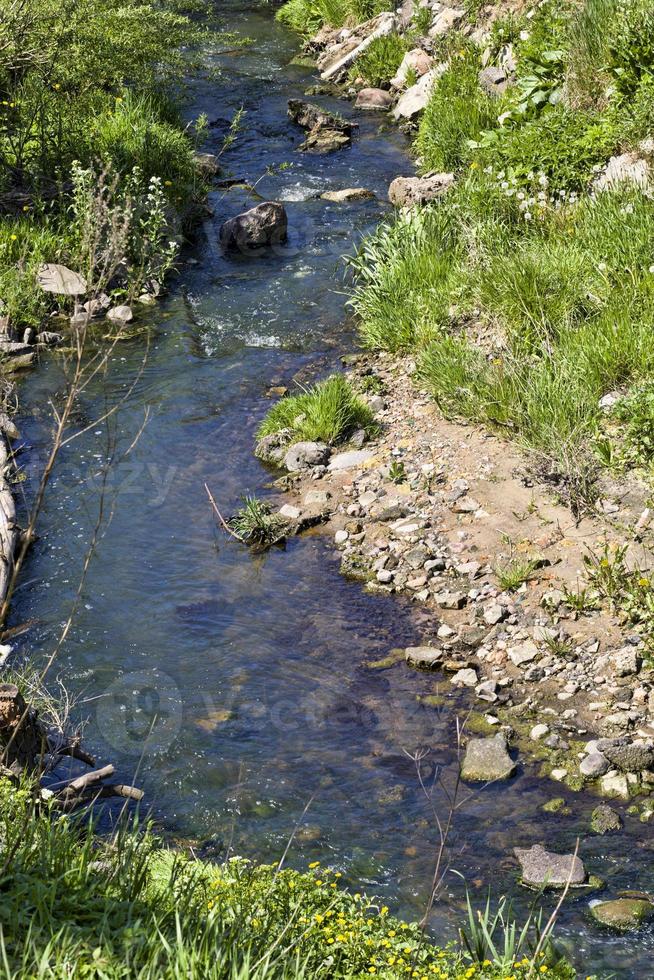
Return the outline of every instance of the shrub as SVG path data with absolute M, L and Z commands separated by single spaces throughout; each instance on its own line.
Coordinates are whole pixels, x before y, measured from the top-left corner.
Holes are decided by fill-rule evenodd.
M 351 385 L 342 375 L 334 375 L 296 395 L 285 398 L 276 403 L 267 414 L 258 431 L 259 439 L 285 429 L 290 429 L 297 440 L 320 441 L 329 444 L 336 444 L 344 441 L 359 429 L 372 430 L 374 423 L 372 412 L 364 401 L 356 395 Z
M 242 508 L 229 520 L 229 528 L 247 544 L 263 548 L 271 546 L 283 538 L 286 522 L 278 515 L 273 513 L 268 503 L 253 496 L 245 496 Z
M 358 57 L 350 68 L 349 76 L 352 81 L 361 76 L 367 85 L 378 88 L 387 86 L 396 73 L 407 50 L 406 40 L 397 34 L 391 34 L 374 39 L 363 54 Z
M 449 171 L 458 169 L 471 158 L 470 142 L 476 139 L 482 131 L 495 124 L 498 111 L 496 102 L 482 92 L 478 84 L 479 60 L 475 51 L 463 49 L 453 61 L 452 65 L 437 82 L 421 119 L 414 148 L 421 159 L 422 171 Z

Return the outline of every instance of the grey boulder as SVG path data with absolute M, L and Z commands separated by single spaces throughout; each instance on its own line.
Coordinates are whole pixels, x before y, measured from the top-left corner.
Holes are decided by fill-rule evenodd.
M 307 469 L 311 469 L 316 466 L 323 465 L 328 461 L 330 454 L 329 447 L 324 444 L 310 441 L 306 441 L 296 443 L 290 446 L 284 457 L 284 465 L 287 470 L 291 472 L 296 472 Z
M 542 845 L 537 844 L 528 849 L 515 848 L 514 852 L 521 866 L 521 879 L 523 884 L 529 887 L 565 887 L 568 882 L 571 886 L 585 884 L 587 877 L 586 872 L 582 861 L 578 856 L 570 854 L 562 855 L 547 851 Z
M 408 207 L 425 204 L 441 197 L 454 185 L 455 179 L 453 173 L 442 173 L 427 177 L 399 177 L 393 180 L 389 187 L 388 195 L 390 203 L 397 207 Z
M 286 211 L 281 204 L 274 202 L 265 202 L 226 221 L 220 229 L 220 242 L 223 247 L 229 249 L 237 249 L 243 252 L 257 250 L 267 246 L 282 244 L 287 240 L 288 221 Z
M 502 733 L 488 738 L 475 738 L 469 740 L 461 769 L 461 776 L 464 781 L 471 782 L 488 782 L 510 778 L 515 773 L 516 767 L 509 754 L 506 738 Z

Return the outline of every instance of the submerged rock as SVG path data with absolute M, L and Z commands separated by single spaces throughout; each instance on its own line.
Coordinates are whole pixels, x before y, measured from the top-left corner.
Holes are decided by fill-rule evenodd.
M 409 207 L 417 205 L 423 205 L 444 195 L 456 183 L 453 173 L 443 173 L 423 178 L 415 177 L 399 177 L 393 180 L 389 187 L 388 195 L 390 203 L 397 207 Z
M 466 747 L 466 751 L 461 770 L 462 779 L 469 782 L 487 782 L 509 778 L 515 773 L 516 767 L 509 754 L 506 738 L 503 734 L 499 733 L 493 737 L 470 739 Z
M 619 830 L 623 827 L 623 822 L 619 813 L 607 804 L 600 804 L 592 811 L 590 823 L 592 830 L 596 833 L 601 835 Z
M 587 875 L 583 863 L 579 857 L 571 854 L 562 855 L 547 851 L 542 845 L 537 844 L 528 849 L 515 848 L 514 852 L 521 866 L 521 879 L 523 884 L 529 887 L 565 887 L 569 880 L 571 886 L 578 886 L 586 883 Z
M 288 221 L 286 211 L 281 204 L 273 202 L 265 202 L 226 221 L 220 229 L 220 241 L 222 246 L 226 248 L 235 248 L 245 252 L 261 249 L 266 246 L 280 244 L 286 241 Z
M 591 915 L 596 922 L 603 926 L 620 931 L 627 931 L 636 929 L 654 917 L 654 904 L 644 899 L 628 898 L 622 898 L 593 904 L 590 909 Z
M 410 647 L 405 650 L 405 657 L 408 665 L 419 669 L 433 670 L 442 667 L 443 659 L 443 651 L 437 648 L 426 646 L 424 647 Z
M 361 187 L 357 188 L 348 188 L 340 190 L 323 192 L 319 197 L 324 200 L 336 203 L 341 203 L 354 202 L 375 199 L 375 194 L 371 191 Z

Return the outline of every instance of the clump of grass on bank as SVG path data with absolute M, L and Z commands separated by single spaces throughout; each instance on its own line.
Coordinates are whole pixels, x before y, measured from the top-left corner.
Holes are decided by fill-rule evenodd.
M 277 19 L 299 35 L 308 37 L 317 32 L 322 26 L 341 27 L 347 24 L 355 25 L 367 20 L 384 11 L 394 9 L 393 0 L 288 0 L 277 13 Z
M 340 873 L 313 862 L 305 874 L 233 859 L 221 865 L 200 862 L 166 849 L 150 834 L 125 821 L 109 839 L 97 836 L 87 821 L 50 812 L 48 802 L 33 803 L 33 786 L 18 789 L 0 781 L 0 828 L 6 860 L 1 869 L 0 944 L 3 977 L 14 980 L 25 977 L 60 980 L 73 976 L 99 980 L 164 980 L 188 976 L 208 980 L 279 980 L 379 976 L 393 980 L 409 976 L 489 980 L 507 976 L 507 964 L 488 957 L 487 943 L 471 944 L 472 952 L 433 946 L 417 925 L 404 924 L 388 914 L 388 909 L 358 894 L 352 895 L 340 888 Z M 573 971 L 547 956 L 538 957 L 550 977 L 572 977 Z M 525 980 L 531 967 L 528 956 L 510 968 L 515 980 Z
M 374 428 L 374 417 L 369 407 L 357 394 L 343 375 L 334 375 L 297 394 L 284 398 L 272 406 L 258 430 L 258 439 L 285 430 L 290 430 L 295 441 L 316 441 L 332 445 L 344 442 L 356 431 L 362 429 L 370 431 Z
M 284 537 L 285 521 L 276 514 L 272 513 L 270 506 L 252 495 L 244 498 L 242 507 L 229 522 L 230 529 L 247 544 L 261 548 L 269 547 L 278 542 Z
M 388 87 L 391 80 L 395 75 L 408 48 L 408 44 L 402 36 L 394 33 L 374 39 L 365 51 L 354 62 L 349 71 L 349 78 L 353 81 L 361 77 L 365 85 L 376 88 Z

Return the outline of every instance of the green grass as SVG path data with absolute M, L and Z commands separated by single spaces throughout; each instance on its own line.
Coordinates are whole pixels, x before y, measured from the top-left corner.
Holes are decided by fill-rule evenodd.
M 531 559 L 518 559 L 514 558 L 504 563 L 499 563 L 492 567 L 497 578 L 501 588 L 506 591 L 515 591 L 522 585 L 531 579 L 535 570 L 539 567 L 538 561 Z
M 58 815 L 47 802 L 34 803 L 34 788 L 28 784 L 17 790 L 4 779 L 0 784 L 0 832 L 3 842 L 0 870 L 0 973 L 5 980 L 69 980 L 72 976 L 92 980 L 274 980 L 365 977 L 375 975 L 391 980 L 413 975 L 453 980 L 468 974 L 477 946 L 468 951 L 434 946 L 417 925 L 400 922 L 375 900 L 343 890 L 340 871 L 313 861 L 305 872 L 278 869 L 234 858 L 222 864 L 205 863 L 170 850 L 148 832 L 124 818 L 110 837 L 99 836 L 87 819 Z M 480 946 L 486 965 L 477 964 L 473 975 L 481 980 L 496 980 L 507 975 L 500 960 L 493 966 L 485 943 Z M 572 970 L 543 956 L 551 977 L 572 977 Z M 527 978 L 529 958 L 511 970 L 517 980 Z
M 341 27 L 346 24 L 356 25 L 369 19 L 381 12 L 393 9 L 394 5 L 392 0 L 288 0 L 277 13 L 277 19 L 290 29 L 304 37 L 308 37 L 314 34 L 323 26 Z
M 286 429 L 290 430 L 295 441 L 317 441 L 332 445 L 344 442 L 358 429 L 372 430 L 374 426 L 373 414 L 365 402 L 357 395 L 348 381 L 341 375 L 334 375 L 295 395 L 283 398 L 270 409 L 258 431 L 258 439 Z
M 378 88 L 388 86 L 398 69 L 408 48 L 407 40 L 395 33 L 374 39 L 366 50 L 354 62 L 349 71 L 349 78 L 353 81 L 361 77 L 367 86 Z
M 246 544 L 261 547 L 268 547 L 280 541 L 284 535 L 285 521 L 277 515 L 272 512 L 268 503 L 253 496 L 244 497 L 243 507 L 229 520 L 229 526 Z

